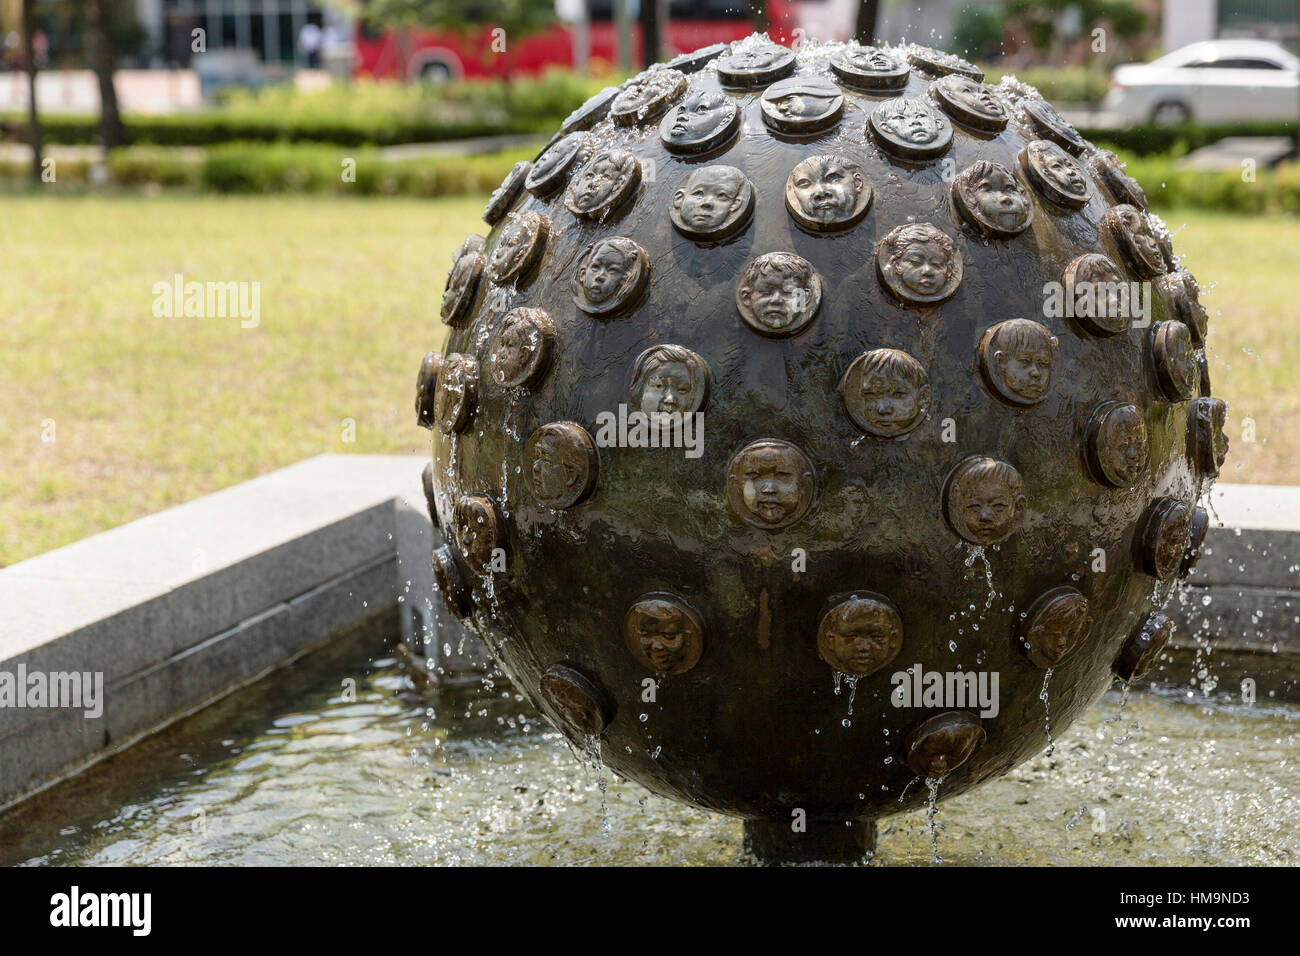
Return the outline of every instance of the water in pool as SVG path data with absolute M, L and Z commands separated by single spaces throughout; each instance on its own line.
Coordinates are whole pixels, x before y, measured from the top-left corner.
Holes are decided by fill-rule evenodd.
M 581 764 L 564 741 L 501 677 L 469 692 L 419 693 L 401 664 L 366 640 L 352 640 L 304 659 L 0 816 L 0 865 L 191 864 L 344 865 L 387 864 L 744 864 L 740 822 L 656 797 L 604 770 Z M 1300 739 L 1300 707 L 1143 692 L 1130 695 L 1117 722 L 1121 696 L 1114 690 L 1056 742 L 1055 752 L 1016 768 L 1003 778 L 939 805 L 938 851 L 944 865 L 1043 864 L 1088 865 L 1166 864 L 1287 865 L 1300 860 L 1300 774 L 1295 755 Z M 882 820 L 875 865 L 934 865 L 933 837 L 923 810 Z

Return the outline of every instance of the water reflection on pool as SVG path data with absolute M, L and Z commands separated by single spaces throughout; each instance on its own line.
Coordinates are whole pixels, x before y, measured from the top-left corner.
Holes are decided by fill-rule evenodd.
M 0 864 L 744 864 L 739 821 L 675 804 L 577 761 L 565 742 L 502 680 L 473 691 L 421 696 L 398 663 L 355 641 L 307 658 L 0 817 Z M 1140 693 L 1131 695 L 1118 722 L 1119 694 L 1113 691 L 1058 741 L 1053 757 L 1041 756 L 978 790 L 939 806 L 939 850 L 945 864 L 1295 864 L 1300 857 L 1300 708 Z M 884 864 L 932 865 L 931 834 L 923 811 L 883 820 L 876 860 Z

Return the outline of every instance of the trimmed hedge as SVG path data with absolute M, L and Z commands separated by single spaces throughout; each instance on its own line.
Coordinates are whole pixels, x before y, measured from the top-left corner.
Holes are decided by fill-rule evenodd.
M 1296 126 L 1295 122 L 1253 122 L 1209 127 L 1190 124 L 1174 127 L 1137 126 L 1126 129 L 1094 129 L 1081 127 L 1077 130 L 1088 140 L 1116 151 L 1122 151 L 1139 156 L 1161 154 L 1178 157 L 1228 137 L 1266 136 L 1271 137 L 1294 137 Z

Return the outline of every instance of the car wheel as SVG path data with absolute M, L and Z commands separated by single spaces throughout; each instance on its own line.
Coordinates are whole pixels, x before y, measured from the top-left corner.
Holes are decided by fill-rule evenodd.
M 419 76 L 423 82 L 435 84 L 445 84 L 453 79 L 452 69 L 446 63 L 439 61 L 429 61 L 421 66 Z
M 1151 121 L 1153 125 L 1165 127 L 1182 125 L 1190 121 L 1191 115 L 1187 106 L 1180 102 L 1174 101 L 1165 101 L 1158 104 L 1152 112 Z

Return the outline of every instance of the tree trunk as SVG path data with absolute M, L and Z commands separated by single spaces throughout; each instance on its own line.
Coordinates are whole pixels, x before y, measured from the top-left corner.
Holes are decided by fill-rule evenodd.
M 857 15 L 854 36 L 858 43 L 864 45 L 872 45 L 875 41 L 879 7 L 879 0 L 860 0 L 859 9 Z
M 658 14 L 658 5 L 656 0 L 641 0 L 639 15 L 641 31 L 642 61 L 642 67 L 647 68 L 660 60 L 660 26 Z
M 36 85 L 37 67 L 35 59 L 33 34 L 35 29 L 34 7 L 37 0 L 21 0 L 21 22 L 28 80 L 29 104 L 28 135 L 32 151 L 32 181 L 36 184 L 42 183 L 43 161 L 42 138 L 36 99 Z
M 115 53 L 112 35 L 111 0 L 92 0 L 91 11 L 94 36 L 94 68 L 97 75 L 101 99 L 101 138 L 106 152 L 125 144 L 125 131 L 120 117 L 114 83 Z

